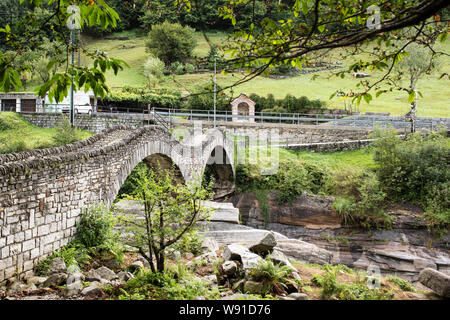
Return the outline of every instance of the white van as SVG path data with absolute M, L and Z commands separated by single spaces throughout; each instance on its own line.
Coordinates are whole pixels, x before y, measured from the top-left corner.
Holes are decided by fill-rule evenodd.
M 78 91 L 74 93 L 74 113 L 76 114 L 80 113 L 92 115 L 93 109 L 90 103 L 90 98 L 91 92 Z M 55 112 L 70 113 L 70 93 L 63 101 L 59 103 L 54 103 L 56 102 L 51 103 L 47 95 L 45 98 L 45 106 L 44 110 L 48 112 Z

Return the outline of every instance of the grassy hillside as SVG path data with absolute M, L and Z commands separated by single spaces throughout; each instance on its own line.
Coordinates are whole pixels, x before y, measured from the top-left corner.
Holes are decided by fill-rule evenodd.
M 6 153 L 17 152 L 34 149 L 39 149 L 57 146 L 53 139 L 53 138 L 57 133 L 57 128 L 41 128 L 33 125 L 22 118 L 19 114 L 10 112 L 0 112 L 0 154 Z M 86 139 L 94 134 L 80 130 L 76 130 L 79 140 Z
M 338 97 L 329 100 L 330 95 L 337 90 L 350 91 L 357 91 L 356 85 L 360 80 L 349 76 L 343 79 L 333 76 L 336 70 L 319 72 L 312 74 L 303 74 L 283 79 L 274 79 L 266 77 L 258 77 L 233 89 L 234 97 L 240 93 L 266 95 L 271 92 L 276 98 L 283 98 L 287 93 L 296 96 L 306 96 L 311 99 L 320 99 L 328 103 L 329 108 L 344 108 L 344 101 Z M 147 81 L 143 74 L 143 64 L 150 55 L 146 52 L 145 43 L 146 35 L 135 31 L 128 31 L 111 35 L 106 39 L 83 38 L 84 45 L 90 50 L 97 49 L 103 50 L 113 57 L 120 58 L 126 61 L 130 66 L 116 76 L 111 72 L 107 72 L 107 82 L 111 87 L 136 86 L 145 86 Z M 433 117 L 450 117 L 450 90 L 448 90 L 450 83 L 448 79 L 437 79 L 444 72 L 450 73 L 450 58 L 441 58 L 438 70 L 419 81 L 418 88 L 423 94 L 418 103 L 418 115 Z M 393 115 L 402 115 L 409 111 L 406 92 L 395 91 L 382 95 L 378 98 L 374 98 L 370 104 L 363 101 L 358 109 L 362 112 L 389 112 Z M 196 74 L 174 75 L 166 76 L 154 87 L 180 89 L 188 93 L 195 89 L 198 85 L 210 82 L 213 77 L 213 73 L 194 73 Z M 200 32 L 196 33 L 197 45 L 194 54 L 199 57 L 206 56 L 210 47 Z M 218 74 L 217 79 L 219 85 L 223 87 L 232 84 L 245 75 L 241 73 L 226 74 Z M 208 38 L 215 44 L 223 44 L 226 38 L 226 34 L 218 32 L 208 32 Z M 325 58 L 331 62 L 341 61 L 339 50 Z M 450 41 L 443 44 L 437 44 L 437 49 L 444 52 L 450 52 Z M 353 55 L 353 59 L 342 61 L 344 67 L 363 57 Z M 375 79 L 382 74 L 374 72 L 370 80 Z M 82 63 L 88 63 L 87 58 L 82 58 Z M 317 80 L 312 80 L 313 75 L 318 76 Z M 32 89 L 32 84 L 27 90 Z

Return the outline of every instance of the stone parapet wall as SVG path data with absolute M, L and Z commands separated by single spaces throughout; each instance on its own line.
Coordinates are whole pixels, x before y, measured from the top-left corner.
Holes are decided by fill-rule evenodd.
M 146 125 L 153 124 L 151 116 L 142 114 L 114 113 L 109 114 L 107 113 L 102 113 L 93 115 L 79 114 L 75 114 L 75 125 L 77 128 L 95 133 L 99 133 L 108 128 L 119 125 L 126 125 L 134 127 L 141 127 Z M 62 114 L 58 113 L 21 113 L 22 117 L 33 124 L 40 127 L 49 128 L 56 127 L 62 119 Z M 70 117 L 67 113 L 66 117 Z
M 369 145 L 376 139 L 365 139 L 363 140 L 343 141 L 331 142 L 315 143 L 303 144 L 285 145 L 284 148 L 291 150 L 304 150 L 316 152 L 331 152 L 346 151 L 360 149 Z

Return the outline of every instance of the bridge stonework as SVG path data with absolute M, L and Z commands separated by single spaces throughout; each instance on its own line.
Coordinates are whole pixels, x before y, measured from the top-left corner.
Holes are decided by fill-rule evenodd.
M 192 181 L 197 175 L 201 175 L 211 157 L 212 150 L 219 148 L 224 150 L 228 158 L 233 159 L 233 144 L 217 131 L 207 136 L 197 145 L 186 145 L 181 143 L 161 127 L 155 126 L 136 128 L 120 125 L 109 129 L 84 141 L 77 142 L 66 146 L 4 155 L 0 157 L 0 282 L 18 274 L 29 273 L 40 260 L 69 242 L 75 235 L 77 222 L 83 209 L 93 202 L 101 201 L 111 205 L 124 181 L 139 162 L 154 155 L 162 155 L 170 159 L 178 167 L 186 182 Z M 229 165 L 234 174 L 234 165 L 232 160 Z

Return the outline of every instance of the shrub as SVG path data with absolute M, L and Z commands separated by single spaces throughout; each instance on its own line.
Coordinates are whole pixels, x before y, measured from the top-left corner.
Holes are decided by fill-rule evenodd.
M 77 237 L 82 244 L 88 248 L 98 247 L 104 245 L 111 239 L 115 237 L 114 230 L 117 221 L 112 212 L 107 209 L 105 205 L 101 204 L 92 204 L 89 208 L 82 213 L 80 222 L 77 227 Z
M 79 140 L 79 135 L 75 128 L 73 127 L 72 126 L 68 117 L 64 115 L 62 115 L 62 120 L 58 123 L 57 127 L 57 131 L 56 133 L 52 138 L 55 144 L 59 146 L 64 145 L 66 145 L 75 142 Z
M 148 35 L 148 39 L 145 44 L 148 49 L 152 54 L 160 59 L 167 65 L 169 65 L 173 62 L 177 61 L 184 62 L 191 57 L 196 44 L 194 30 L 191 28 L 186 26 L 184 27 L 177 23 L 164 22 L 163 24 L 154 25 Z
M 35 267 L 35 271 L 36 275 L 40 276 L 44 276 L 48 271 L 51 263 L 55 258 L 59 257 L 63 259 L 67 267 L 78 268 L 78 266 L 83 266 L 89 263 L 91 259 L 87 249 L 79 243 L 74 241 L 55 251 L 49 256 L 44 259 Z
M 207 68 L 210 70 L 214 70 L 214 61 L 216 61 L 216 69 L 222 69 L 225 67 L 226 59 L 220 54 L 219 49 L 217 45 L 212 45 L 209 50 L 207 55 L 206 60 L 208 63 Z
M 392 220 L 390 216 L 384 212 L 386 194 L 382 189 L 379 181 L 373 172 L 368 171 L 361 175 L 360 184 L 352 192 L 353 194 L 346 197 L 338 197 L 333 205 L 335 209 L 341 216 L 346 225 L 355 224 L 368 229 L 373 227 L 380 228 L 390 228 Z
M 194 73 L 195 71 L 195 66 L 191 64 L 187 63 L 185 66 L 185 69 L 187 73 Z
M 144 74 L 150 81 L 156 79 L 160 79 L 164 74 L 165 66 L 163 62 L 158 58 L 154 57 L 149 57 L 146 61 L 143 66 L 144 72 Z
M 410 134 L 404 142 L 398 137 L 393 129 L 382 130 L 378 129 L 373 136 L 379 138 L 375 143 L 375 160 L 378 166 L 377 174 L 385 192 L 389 195 L 390 199 L 398 201 L 407 201 L 419 204 L 424 207 L 431 226 L 448 227 L 449 221 L 450 202 L 448 201 L 449 195 L 450 165 L 450 139 L 439 133 L 432 133 L 425 136 L 420 133 Z
M 175 74 L 180 75 L 184 74 L 185 72 L 184 67 L 182 63 L 178 61 L 171 63 L 171 69 Z

